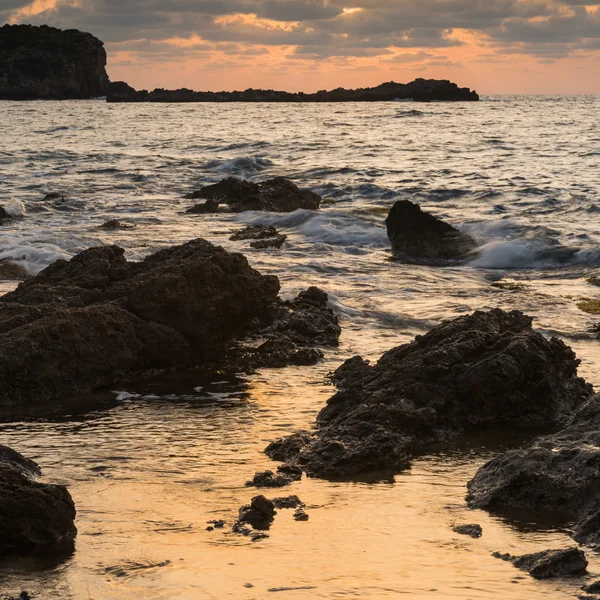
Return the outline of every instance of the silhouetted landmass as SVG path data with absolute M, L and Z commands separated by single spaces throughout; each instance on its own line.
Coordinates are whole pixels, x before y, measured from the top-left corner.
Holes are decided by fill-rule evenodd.
M 0 100 L 46 100 L 85 99 L 106 95 L 109 79 L 105 69 L 107 56 L 102 42 L 91 34 L 73 30 L 62 30 L 47 26 L 15 25 L 4 25 L 0 30 Z
M 421 78 L 407 84 L 388 82 L 372 88 L 347 89 L 339 88 L 329 91 L 324 90 L 311 94 L 301 92 L 295 93 L 271 90 L 249 89 L 244 91 L 224 92 L 198 92 L 184 88 L 177 90 L 156 89 L 150 92 L 143 90 L 138 91 L 124 82 L 114 82 L 110 84 L 107 98 L 108 102 L 143 102 L 174 103 L 197 102 L 361 102 L 411 100 L 423 102 L 438 101 L 479 101 L 478 93 L 467 88 L 460 88 L 455 84 L 446 80 L 426 80 Z

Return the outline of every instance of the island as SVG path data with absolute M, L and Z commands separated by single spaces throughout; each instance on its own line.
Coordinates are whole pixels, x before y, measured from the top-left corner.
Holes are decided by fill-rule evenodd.
M 75 30 L 62 30 L 44 25 L 40 26 L 24 25 L 5 25 L 0 28 L 0 100 L 52 100 L 85 99 L 105 96 L 108 90 L 109 78 L 106 71 L 107 55 L 102 42 L 91 34 Z

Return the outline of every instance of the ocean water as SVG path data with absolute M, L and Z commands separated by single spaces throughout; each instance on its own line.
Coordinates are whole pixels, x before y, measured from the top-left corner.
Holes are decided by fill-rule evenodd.
M 575 598 L 582 580 L 538 582 L 490 555 L 497 550 L 514 554 L 572 545 L 567 530 L 468 510 L 464 504 L 465 484 L 485 460 L 525 437 L 518 434 L 472 437 L 416 461 L 409 472 L 344 483 L 305 479 L 280 492 L 299 495 L 307 505 L 308 523 L 294 522 L 290 511 L 280 510 L 268 539 L 255 543 L 226 531 L 206 532 L 206 521 L 222 517 L 230 523 L 255 491 L 243 486 L 255 471 L 277 466 L 260 452 L 269 440 L 307 426 L 333 391 L 325 376 L 345 359 L 358 353 L 370 359 L 445 320 L 483 308 L 520 309 L 534 317 L 534 326 L 547 335 L 559 335 L 581 358 L 580 373 L 595 385 L 600 383 L 600 341 L 590 330 L 600 319 L 577 309 L 577 299 L 600 297 L 587 278 L 600 272 L 600 96 L 505 97 L 470 104 L 406 103 L 310 105 L 112 105 L 97 101 L 0 103 L 0 205 L 20 218 L 0 228 L 0 261 L 11 261 L 34 275 L 50 263 L 97 244 L 119 244 L 133 261 L 157 249 L 200 237 L 246 254 L 253 267 L 279 276 L 285 298 L 312 284 L 325 288 L 344 328 L 339 349 L 331 350 L 317 367 L 271 370 L 202 387 L 188 377 L 84 398 L 26 414 L 1 415 L 0 441 L 39 461 L 47 480 L 67 484 L 78 508 L 76 552 L 69 557 L 5 559 L 0 563 L 0 594 L 26 589 L 40 598 L 130 600 L 290 598 L 443 598 L 470 599 Z M 383 219 L 397 199 L 409 199 L 471 234 L 482 247 L 478 258 L 459 267 L 430 267 L 392 262 Z M 257 180 L 281 174 L 323 195 L 322 209 L 288 214 L 188 215 L 183 194 L 230 175 Z M 255 250 L 228 239 L 231 232 L 249 223 L 274 225 L 289 237 L 281 250 Z M 452 533 L 453 523 L 480 522 L 485 536 L 475 541 Z M 113 217 L 137 228 L 110 232 L 97 227 Z M 589 551 L 590 572 L 600 577 L 600 561 Z M 63 192 L 66 200 L 43 201 L 48 192 Z M 3 280 L 0 293 L 11 290 L 17 282 Z

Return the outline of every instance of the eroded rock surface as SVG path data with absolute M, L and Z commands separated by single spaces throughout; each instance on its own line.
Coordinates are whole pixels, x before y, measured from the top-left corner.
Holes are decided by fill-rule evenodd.
M 465 258 L 477 248 L 474 240 L 454 227 L 428 213 L 421 210 L 420 206 L 407 200 L 402 200 L 395 203 L 390 211 L 386 220 L 387 233 L 391 243 L 394 257 L 399 260 L 412 261 L 437 261 L 460 260 Z
M 238 213 L 250 210 L 277 212 L 291 212 L 298 209 L 316 210 L 320 207 L 321 197 L 312 191 L 300 189 L 291 181 L 282 177 L 277 177 L 258 183 L 238 179 L 231 177 L 214 184 L 204 187 L 186 196 L 189 199 L 204 199 L 208 202 L 190 208 L 187 212 L 193 213 L 216 212 L 218 204 L 226 204 L 232 212 Z
M 334 340 L 329 336 L 340 331 L 336 316 L 327 306 L 326 293 L 307 292 L 291 302 L 283 302 L 278 298 L 279 284 L 276 277 L 262 275 L 250 267 L 245 257 L 198 239 L 183 245 L 159 251 L 138 263 L 125 261 L 123 249 L 115 246 L 97 247 L 84 251 L 69 261 L 59 260 L 0 299 L 0 405 L 43 401 L 113 385 L 134 376 L 211 364 L 220 370 L 230 368 L 232 372 L 265 366 L 315 363 L 323 354 L 315 347 Z M 239 342 L 249 336 L 250 342 L 245 345 Z M 324 328 L 316 329 L 320 317 Z
M 578 548 L 567 548 L 569 549 L 552 550 L 548 550 L 536 553 L 519 556 L 513 556 L 509 554 L 494 553 L 494 557 L 511 562 L 515 567 L 527 572 L 533 577 L 537 579 L 545 579 L 583 576 L 586 573 L 588 562 L 583 551 Z
M 45 484 L 35 481 L 34 477 L 42 475 L 38 465 L 10 448 L 0 445 L 0 554 L 27 554 L 31 552 L 43 550 L 54 551 L 57 546 L 69 544 L 77 532 L 74 522 L 75 516 L 75 508 L 71 497 L 65 486 Z
M 552 427 L 562 422 L 592 394 L 592 388 L 577 376 L 578 361 L 573 351 L 557 338 L 548 339 L 531 329 L 532 319 L 518 311 L 507 312 L 496 309 L 488 312 L 479 312 L 443 323 L 412 342 L 387 351 L 374 366 L 359 357 L 348 359 L 334 374 L 333 380 L 339 390 L 319 413 L 315 433 L 301 432 L 270 444 L 265 452 L 272 458 L 297 463 L 310 475 L 335 478 L 383 469 L 401 470 L 409 465 L 411 456 L 424 452 L 428 444 L 448 440 L 470 430 L 497 424 Z

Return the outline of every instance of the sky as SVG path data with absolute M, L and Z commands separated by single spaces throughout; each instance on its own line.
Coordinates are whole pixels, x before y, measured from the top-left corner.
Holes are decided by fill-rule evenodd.
M 484 94 L 535 93 L 539 94 L 600 93 L 600 1 L 555 0 L 0 0 L 0 22 L 46 24 L 62 28 L 74 28 L 91 32 L 105 42 L 108 55 L 108 73 L 113 81 L 124 80 L 136 88 L 183 87 L 199 90 L 231 90 L 251 87 L 310 92 L 338 87 L 367 87 L 391 80 L 405 83 L 417 77 L 448 79 Z

